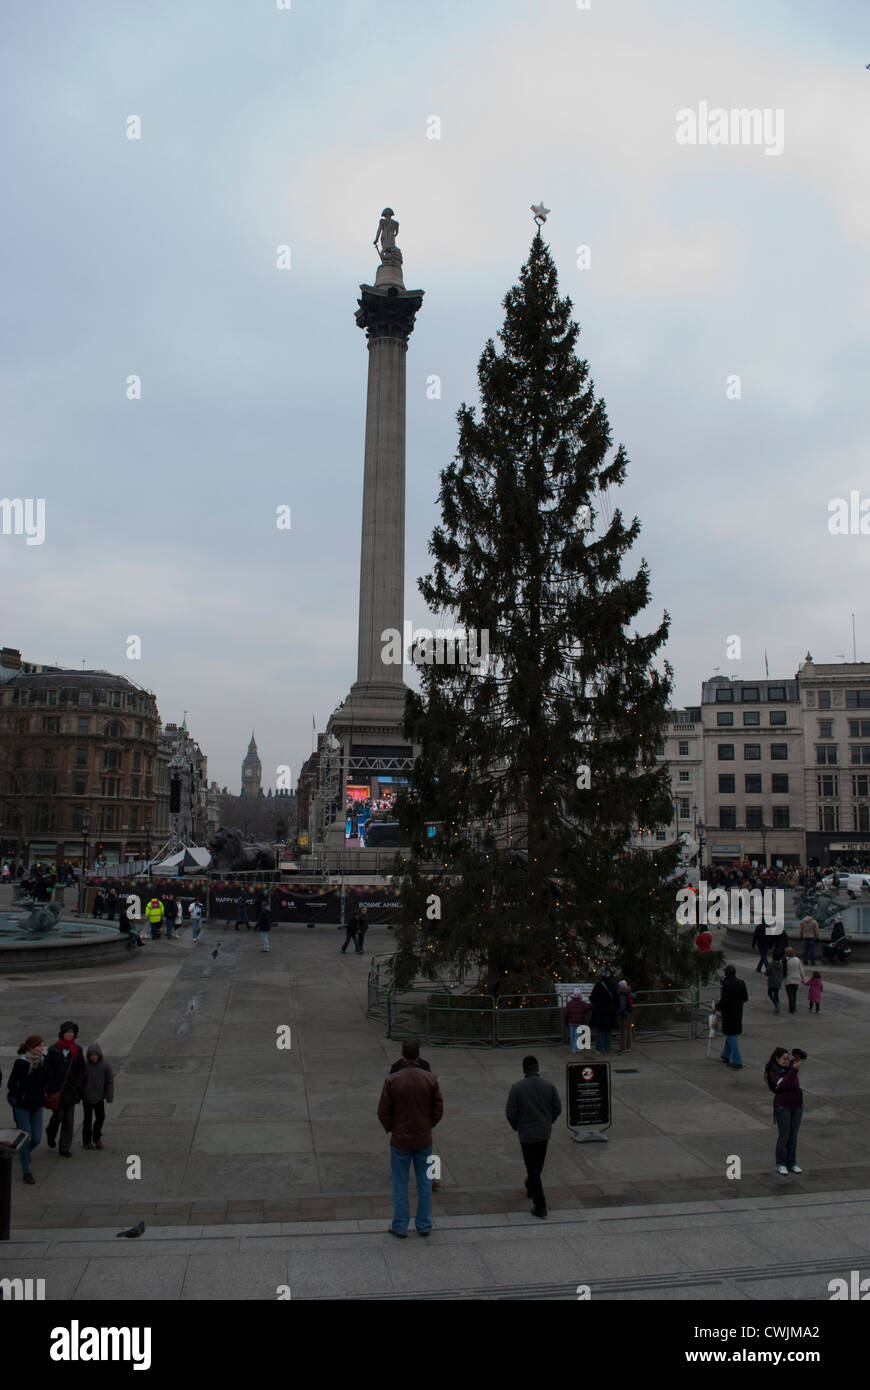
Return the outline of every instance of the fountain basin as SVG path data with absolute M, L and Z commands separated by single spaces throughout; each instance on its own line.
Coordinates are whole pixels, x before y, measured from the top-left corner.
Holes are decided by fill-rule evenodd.
M 31 974 L 41 971 L 56 971 L 119 963 L 129 957 L 128 938 L 114 927 L 91 923 L 60 922 L 49 932 L 41 935 L 25 931 L 17 920 L 0 915 L 0 975 L 15 973 Z

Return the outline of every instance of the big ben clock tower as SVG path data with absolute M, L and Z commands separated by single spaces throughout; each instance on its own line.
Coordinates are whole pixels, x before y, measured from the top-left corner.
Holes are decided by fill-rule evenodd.
M 255 797 L 259 795 L 261 789 L 262 773 L 262 765 L 258 755 L 253 730 L 247 754 L 242 764 L 242 777 L 241 796 Z

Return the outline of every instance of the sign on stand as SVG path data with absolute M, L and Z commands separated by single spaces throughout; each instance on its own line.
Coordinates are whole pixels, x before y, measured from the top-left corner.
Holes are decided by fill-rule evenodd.
M 567 1111 L 567 1126 L 574 1131 L 572 1138 L 577 1142 L 606 1142 L 608 1136 L 600 1131 L 611 1125 L 610 1063 L 572 1062 L 566 1065 Z

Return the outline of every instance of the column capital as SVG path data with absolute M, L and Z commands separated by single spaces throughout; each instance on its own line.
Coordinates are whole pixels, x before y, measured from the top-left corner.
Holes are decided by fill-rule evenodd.
M 359 307 L 355 315 L 357 325 L 365 331 L 369 341 L 380 338 L 399 338 L 406 344 L 415 324 L 416 315 L 421 306 L 424 292 L 420 290 L 403 290 L 394 285 L 383 288 L 361 285 L 361 296 L 358 301 Z

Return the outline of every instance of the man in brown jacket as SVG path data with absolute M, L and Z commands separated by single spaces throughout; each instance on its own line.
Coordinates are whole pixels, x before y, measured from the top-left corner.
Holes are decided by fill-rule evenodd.
M 407 1038 L 402 1045 L 402 1069 L 388 1076 L 384 1084 L 378 1108 L 378 1117 L 385 1130 L 391 1135 L 391 1162 L 394 1216 L 389 1232 L 399 1238 L 406 1238 L 410 1217 L 408 1188 L 410 1168 L 413 1162 L 417 1188 L 416 1229 L 421 1236 L 428 1237 L 432 1229 L 432 1131 L 443 1115 L 443 1100 L 437 1078 L 419 1066 L 419 1041 Z

